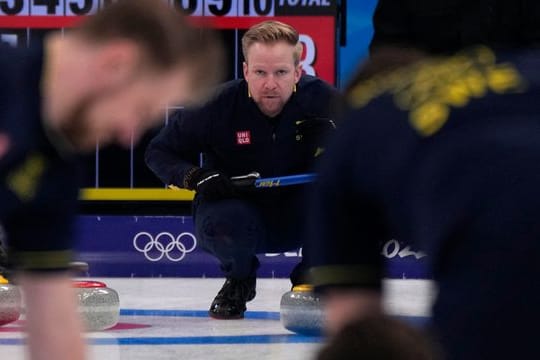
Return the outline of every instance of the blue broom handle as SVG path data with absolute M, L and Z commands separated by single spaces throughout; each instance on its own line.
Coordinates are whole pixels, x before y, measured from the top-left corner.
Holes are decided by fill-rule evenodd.
M 295 185 L 308 183 L 313 182 L 316 178 L 316 174 L 310 173 L 305 174 L 301 174 L 285 176 L 276 177 L 262 178 L 255 180 L 254 186 L 257 188 L 265 188 L 285 186 Z

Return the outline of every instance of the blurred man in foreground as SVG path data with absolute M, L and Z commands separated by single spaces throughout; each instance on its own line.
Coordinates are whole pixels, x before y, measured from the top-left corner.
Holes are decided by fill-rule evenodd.
M 0 187 L 0 220 L 7 238 L 10 262 L 17 272 L 17 279 L 25 294 L 29 352 L 32 359 L 82 359 L 84 355 L 80 321 L 76 313 L 76 300 L 67 268 L 71 257 L 73 217 L 77 210 L 78 180 L 76 154 L 113 142 L 128 146 L 148 128 L 155 125 L 168 104 L 184 103 L 196 99 L 209 84 L 217 80 L 214 63 L 221 60 L 221 49 L 209 34 L 189 27 L 182 15 L 160 1 L 144 0 L 124 0 L 113 3 L 78 27 L 64 34 L 51 33 L 40 43 L 28 49 L 3 48 L 0 53 Z

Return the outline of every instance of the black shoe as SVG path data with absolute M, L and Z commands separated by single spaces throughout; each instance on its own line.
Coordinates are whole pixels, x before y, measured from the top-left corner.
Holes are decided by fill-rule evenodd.
M 256 286 L 256 277 L 250 277 L 245 279 L 239 279 L 227 278 L 223 286 L 213 301 L 209 310 L 209 316 L 218 319 L 242 319 L 246 310 L 246 303 L 254 298 L 256 294 L 255 288 Z

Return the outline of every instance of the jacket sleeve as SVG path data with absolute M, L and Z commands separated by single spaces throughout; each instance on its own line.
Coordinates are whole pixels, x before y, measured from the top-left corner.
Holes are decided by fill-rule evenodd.
M 364 156 L 358 153 L 357 143 L 359 135 L 355 127 L 345 126 L 354 121 L 350 121 L 339 128 L 329 145 L 325 156 L 320 164 L 315 189 L 310 194 L 307 234 L 304 246 L 304 252 L 309 254 L 308 261 L 311 279 L 316 291 L 324 291 L 329 288 L 342 287 L 349 287 L 380 289 L 383 263 L 380 254 L 380 242 L 388 237 L 386 225 L 380 208 L 369 190 L 369 173 L 365 171 Z
M 185 188 L 184 178 L 194 168 L 198 167 L 200 154 L 206 150 L 208 133 L 213 115 L 211 105 L 196 109 L 189 109 L 179 110 L 171 116 L 168 123 L 149 144 L 145 153 L 145 161 L 147 165 L 162 182 L 167 185 L 172 185 Z
M 318 80 L 313 82 L 310 88 L 309 95 L 302 103 L 305 115 L 304 121 L 296 122 L 297 135 L 302 136 L 304 143 L 315 151 L 313 153 L 316 158 L 323 151 L 328 139 L 334 132 L 336 128 L 336 107 L 340 98 L 339 92 L 333 87 L 321 80 Z

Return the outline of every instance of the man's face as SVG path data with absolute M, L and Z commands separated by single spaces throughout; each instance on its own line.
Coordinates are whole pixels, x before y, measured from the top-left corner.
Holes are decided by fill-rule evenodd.
M 104 92 L 90 94 L 80 100 L 68 119 L 64 121 L 60 130 L 77 149 L 84 152 L 94 150 L 97 142 L 101 146 L 114 143 L 127 147 L 136 142 L 145 131 L 161 122 L 167 105 L 176 105 L 184 101 L 188 98 L 190 82 L 188 71 L 184 69 L 171 71 L 163 74 L 141 74 L 124 83 L 108 89 Z
M 260 43 L 255 43 L 249 47 L 246 54 L 247 58 L 243 65 L 244 76 L 248 84 L 249 90 L 253 99 L 263 113 L 269 117 L 273 117 L 279 114 L 291 96 L 295 85 L 298 81 L 301 75 L 301 65 L 295 65 L 294 58 L 295 47 L 285 42 L 282 41 L 270 44 Z

